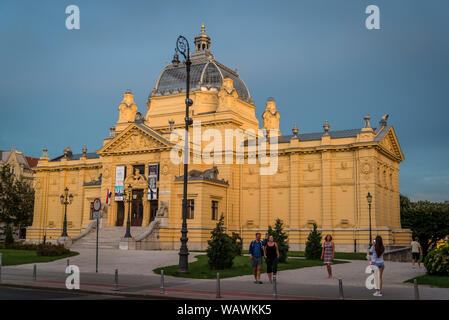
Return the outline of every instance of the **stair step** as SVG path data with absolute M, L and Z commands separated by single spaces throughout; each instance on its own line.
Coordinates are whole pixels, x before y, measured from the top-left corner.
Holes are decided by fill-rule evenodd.
M 114 249 L 119 247 L 119 243 L 125 234 L 126 230 L 125 226 L 121 227 L 108 227 L 100 228 L 98 236 L 99 236 L 98 241 L 99 248 L 107 248 Z M 73 246 L 81 248 L 96 248 L 96 240 L 97 234 L 96 230 L 92 230 L 89 234 L 78 240 L 74 241 Z M 147 227 L 131 227 L 131 233 L 133 236 L 137 236 L 141 234 L 147 230 Z

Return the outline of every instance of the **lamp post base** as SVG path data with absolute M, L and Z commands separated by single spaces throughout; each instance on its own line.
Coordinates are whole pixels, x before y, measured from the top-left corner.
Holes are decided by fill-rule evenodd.
M 66 248 L 70 248 L 72 244 L 72 240 L 69 236 L 65 237 L 62 236 L 57 239 L 57 243 L 64 246 Z
M 178 273 L 182 274 L 186 274 L 189 273 L 188 268 L 188 257 L 189 253 L 188 252 L 186 253 L 179 253 L 179 264 Z

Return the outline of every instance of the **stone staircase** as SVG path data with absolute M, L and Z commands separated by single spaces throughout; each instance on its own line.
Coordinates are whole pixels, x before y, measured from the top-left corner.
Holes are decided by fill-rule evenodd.
M 120 240 L 124 236 L 126 231 L 126 227 L 105 227 L 99 229 L 99 233 L 98 242 L 99 248 L 104 249 L 118 249 Z M 96 230 L 94 227 L 88 234 L 78 240 L 74 241 L 72 247 L 74 249 L 79 248 L 96 248 Z M 145 232 L 148 227 L 131 227 L 131 234 L 133 238 Z

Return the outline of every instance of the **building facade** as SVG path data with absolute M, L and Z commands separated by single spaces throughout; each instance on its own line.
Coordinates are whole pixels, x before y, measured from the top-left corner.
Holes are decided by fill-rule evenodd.
M 22 179 L 30 185 L 32 186 L 33 184 L 34 175 L 33 168 L 37 166 L 39 159 L 37 158 L 26 156 L 21 151 L 15 150 L 14 144 L 10 150 L 0 150 L 0 167 L 8 165 L 13 176 L 18 179 Z M 16 238 L 24 238 L 26 229 L 19 230 L 15 228 L 13 230 L 13 236 Z M 4 236 L 4 231 L 7 224 L 0 222 L 0 240 L 3 240 Z M 2 210 L 0 207 L 0 211 Z
M 190 155 L 188 186 L 188 245 L 190 249 L 206 249 L 211 231 L 222 214 L 228 232 L 239 232 L 246 244 L 258 230 L 263 233 L 279 218 L 283 221 L 292 250 L 303 249 L 309 232 L 315 222 L 323 233 L 333 235 L 338 251 L 365 250 L 369 240 L 369 210 L 366 196 L 369 191 L 373 198 L 371 209 L 372 236 L 381 235 L 388 246 L 409 244 L 411 232 L 401 228 L 399 206 L 399 164 L 404 158 L 393 127 L 387 123 L 388 115 L 384 116 L 376 126 L 372 128 L 369 117 L 365 117 L 358 129 L 332 131 L 326 120 L 322 132 L 302 133 L 295 125 L 291 134 L 283 135 L 279 129 L 280 114 L 273 98 L 267 99 L 261 127 L 255 113 L 255 106 L 249 90 L 237 72 L 218 62 L 210 51 L 211 41 L 203 26 L 200 34 L 196 36 L 190 78 L 192 106 L 189 111 L 195 126 L 189 131 Z M 68 146 L 60 157 L 51 159 L 44 153 L 35 169 L 35 208 L 34 221 L 27 234 L 30 241 L 55 240 L 61 235 L 64 213 L 59 197 L 67 186 L 75 198 L 67 210 L 69 236 L 77 237 L 84 232 L 92 222 L 92 201 L 98 197 L 104 202 L 111 191 L 110 203 L 104 206 L 102 221 L 104 228 L 125 227 L 130 212 L 131 226 L 139 226 L 148 231 L 136 240 L 140 249 L 177 249 L 180 245 L 180 232 L 182 220 L 183 164 L 174 158 L 182 158 L 182 131 L 184 127 L 186 75 L 185 64 L 174 59 L 160 74 L 149 96 L 145 115 L 139 113 L 131 91 L 126 91 L 118 108 L 118 119 L 100 149 L 90 153 L 85 148 L 76 155 Z M 262 141 L 266 143 L 268 154 L 273 157 L 275 170 L 269 174 L 261 174 L 261 169 L 273 163 L 265 164 L 254 153 L 253 147 Z M 230 132 L 245 132 L 244 143 L 233 140 L 227 145 L 225 141 Z M 130 208 L 122 193 L 132 188 L 132 199 Z M 201 156 L 212 148 L 214 162 Z M 223 160 L 226 156 L 232 163 Z

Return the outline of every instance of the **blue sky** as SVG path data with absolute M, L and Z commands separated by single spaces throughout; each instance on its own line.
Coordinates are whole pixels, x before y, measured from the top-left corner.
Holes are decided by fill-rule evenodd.
M 39 1 L 1 0 L 0 5 L 0 149 L 9 149 L 12 144 L 28 155 L 39 157 L 46 146 L 51 157 L 59 155 L 67 144 L 77 153 L 85 143 L 89 151 L 97 150 L 118 118 L 117 108 L 126 89 L 131 88 L 140 111 L 144 113 L 146 100 L 166 61 L 171 61 L 177 36 L 183 33 L 192 43 L 203 22 L 212 40 L 211 49 L 217 60 L 232 68 L 237 68 L 255 100 L 259 121 L 267 97 L 274 96 L 281 116 L 281 132 L 289 135 L 295 121 L 301 132 L 320 132 L 326 118 L 334 130 L 362 127 L 364 115 L 371 114 L 373 126 L 385 112 L 390 114 L 389 123 L 394 126 L 406 159 L 400 166 L 400 191 L 415 200 L 427 199 L 434 201 L 449 200 L 449 132 L 448 128 L 449 114 L 449 0 L 418 1 L 406 0 L 353 0 L 265 1 L 259 0 L 197 1 L 109 1 L 53 0 Z M 80 7 L 82 29 L 70 31 L 65 28 L 65 8 L 72 3 Z M 365 29 L 365 8 L 372 4 L 379 5 L 381 30 Z

